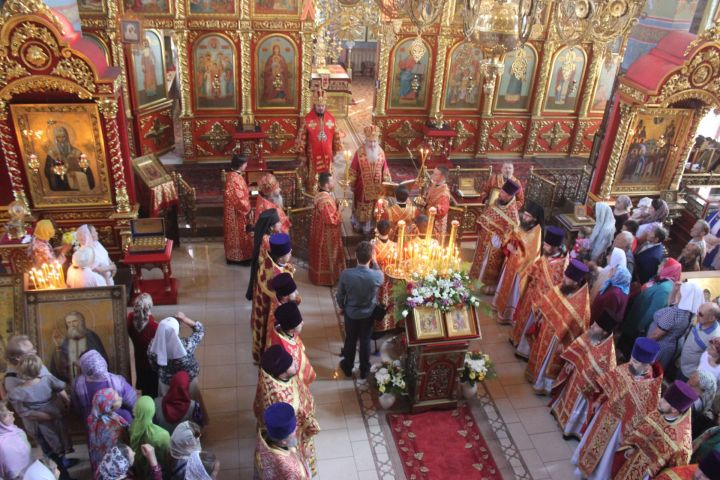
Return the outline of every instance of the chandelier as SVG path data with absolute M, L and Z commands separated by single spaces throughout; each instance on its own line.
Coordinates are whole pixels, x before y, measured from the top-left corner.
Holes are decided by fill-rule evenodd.
M 582 42 L 591 42 L 607 45 L 620 36 L 624 36 L 627 32 L 637 21 L 638 16 L 645 3 L 645 0 L 557 0 L 552 24 L 560 40 L 569 45 L 575 45 Z

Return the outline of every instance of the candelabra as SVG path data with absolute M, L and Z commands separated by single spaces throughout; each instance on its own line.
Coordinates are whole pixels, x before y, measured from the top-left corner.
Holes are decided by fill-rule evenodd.
M 350 163 L 352 158 L 352 153 L 349 149 L 343 150 L 343 157 L 345 162 L 344 175 L 343 179 L 337 181 L 343 188 L 343 197 L 340 201 L 341 208 L 345 208 L 349 205 L 348 198 L 347 200 L 349 185 L 350 185 L 349 178 Z
M 40 268 L 32 268 L 28 274 L 33 285 L 34 289 L 62 289 L 66 288 L 64 273 L 62 266 L 57 260 L 51 264 L 43 263 Z
M 421 162 L 417 177 L 416 182 L 420 191 L 422 192 L 425 186 L 426 182 L 426 168 L 425 164 L 428 157 L 430 153 L 430 149 L 424 146 L 419 148 L 418 153 L 419 151 Z

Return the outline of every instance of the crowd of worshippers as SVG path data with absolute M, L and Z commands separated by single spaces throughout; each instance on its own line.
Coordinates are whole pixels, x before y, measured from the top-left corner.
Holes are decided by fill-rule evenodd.
M 482 228 L 474 265 L 488 292 L 493 293 L 492 308 L 498 323 L 511 326 L 509 337 L 518 357 L 528 360 L 524 375 L 537 394 L 550 396 L 549 408 L 565 436 L 581 440 L 572 457 L 577 477 L 595 479 L 720 479 L 720 325 L 720 305 L 696 283 L 681 282 L 681 272 L 696 270 L 714 253 L 715 234 L 706 220 L 699 220 L 692 229 L 692 238 L 678 259 L 668 257 L 662 243 L 669 237 L 663 223 L 668 215 L 668 206 L 662 199 L 642 199 L 635 210 L 629 197 L 620 196 L 613 207 L 601 202 L 594 205 L 595 227 L 580 234 L 570 249 L 563 228 L 545 225 L 544 210 L 530 200 L 521 207 L 508 191 L 493 205 L 487 206 L 478 221 Z

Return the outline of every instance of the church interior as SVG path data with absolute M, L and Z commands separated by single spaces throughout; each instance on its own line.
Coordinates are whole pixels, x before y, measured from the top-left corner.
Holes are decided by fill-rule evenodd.
M 424 480 L 720 479 L 720 256 L 720 1 L 709 0 L 0 0 L 0 479 L 261 479 Z

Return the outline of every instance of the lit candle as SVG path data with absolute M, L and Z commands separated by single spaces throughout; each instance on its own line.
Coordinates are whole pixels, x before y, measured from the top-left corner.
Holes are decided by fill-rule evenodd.
M 398 271 L 403 260 L 404 249 L 403 251 L 404 244 L 405 228 L 406 224 L 404 220 L 400 220 L 397 224 L 398 228 L 398 250 L 399 254 L 398 261 Z
M 451 223 L 451 231 L 449 236 L 448 245 L 448 249 L 451 253 L 454 250 L 456 233 L 460 223 L 459 222 L 458 220 L 453 220 Z
M 430 207 L 428 211 L 429 215 L 427 229 L 425 235 L 425 240 L 429 243 L 432 238 L 432 234 L 434 226 L 434 222 L 437 209 L 434 207 Z

